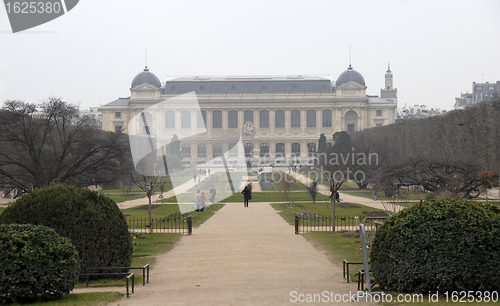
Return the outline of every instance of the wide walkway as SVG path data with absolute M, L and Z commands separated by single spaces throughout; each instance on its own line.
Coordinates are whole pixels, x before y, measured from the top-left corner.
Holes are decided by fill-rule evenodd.
M 247 209 L 241 204 L 228 204 L 198 228 L 194 235 L 183 237 L 176 245 L 174 249 L 157 257 L 157 262 L 151 272 L 150 283 L 145 286 L 137 286 L 135 294 L 130 299 L 124 298 L 113 305 L 290 305 L 298 294 L 321 294 L 326 291 L 336 294 L 354 294 L 357 288 L 356 283 L 343 283 L 342 267 L 332 264 L 324 253 L 318 251 L 304 237 L 294 234 L 293 227 L 285 222 L 268 203 L 251 203 Z M 84 290 L 75 290 L 75 292 L 84 292 Z

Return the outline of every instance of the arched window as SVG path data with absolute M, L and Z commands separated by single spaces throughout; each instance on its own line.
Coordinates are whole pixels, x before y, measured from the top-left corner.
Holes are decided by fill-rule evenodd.
M 202 110 L 198 111 L 197 112 L 197 128 L 200 128 L 205 129 L 206 127 L 206 111 Z
M 296 157 L 300 156 L 300 143 L 292 143 L 291 148 L 291 150 L 292 156 L 296 156 Z
M 206 158 L 206 144 L 204 143 L 198 143 L 197 146 L 197 154 L 198 158 Z
M 285 111 L 283 110 L 276 110 L 275 113 L 275 127 L 278 128 L 284 128 L 285 126 Z
M 269 144 L 267 143 L 261 143 L 260 146 L 260 157 L 269 157 Z
M 172 129 L 175 128 L 175 111 L 166 111 L 165 113 L 166 127 L 167 129 L 172 128 Z
M 306 115 L 307 123 L 307 127 L 316 127 L 316 110 L 315 110 L 309 109 L 311 110 L 307 110 Z
M 236 110 L 232 110 L 228 111 L 228 128 L 238 128 L 238 111 Z
M 356 112 L 351 110 L 345 114 L 345 117 L 346 129 L 348 133 L 352 133 L 357 131 L 358 120 L 358 116 Z
M 322 112 L 322 127 L 332 127 L 332 110 L 330 109 L 324 109 Z
M 269 111 L 267 110 L 262 110 L 259 112 L 260 124 L 260 128 L 269 128 Z
M 253 157 L 253 144 L 251 143 L 245 143 L 244 146 L 245 153 L 245 157 Z
M 188 110 L 183 110 L 181 113 L 181 128 L 191 128 L 191 112 Z
M 254 112 L 251 110 L 245 110 L 244 113 L 244 122 L 242 123 L 251 122 L 253 125 L 254 121 L 253 119 L 254 115 Z
M 220 143 L 214 143 L 213 146 L 213 158 L 214 158 L 218 157 L 222 155 L 222 144 Z
M 213 119 L 213 128 L 222 128 L 222 111 L 218 110 L 214 110 L 212 113 Z
M 291 127 L 294 128 L 300 128 L 300 110 L 294 109 L 296 110 L 291 110 Z

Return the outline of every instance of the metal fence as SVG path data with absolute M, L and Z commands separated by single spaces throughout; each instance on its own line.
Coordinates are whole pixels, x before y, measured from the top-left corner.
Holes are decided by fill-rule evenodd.
M 295 214 L 295 233 L 298 234 L 314 231 L 332 231 L 332 222 L 333 220 L 331 216 L 323 216 L 312 213 Z M 376 229 L 376 222 L 384 221 L 387 217 L 369 217 L 362 215 L 360 216 L 335 216 L 335 231 L 342 232 L 355 232 L 359 231 L 359 226 L 360 222 L 366 222 L 367 231 Z
M 149 218 L 126 218 L 129 230 L 130 231 L 136 233 L 147 233 L 151 232 L 156 233 L 176 233 L 186 235 L 192 235 L 192 217 L 168 217 L 166 218 L 154 218 L 150 229 Z

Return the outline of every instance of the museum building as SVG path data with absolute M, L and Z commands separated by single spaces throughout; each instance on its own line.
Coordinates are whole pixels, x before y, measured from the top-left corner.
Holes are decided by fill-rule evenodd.
M 130 97 L 120 98 L 101 107 L 103 130 L 135 134 L 140 131 L 129 131 L 129 123 L 135 115 L 147 112 L 147 108 L 166 100 L 175 98 L 187 93 L 195 92 L 199 107 L 180 103 L 173 110 L 166 110 L 157 118 L 153 118 L 153 125 L 148 127 L 148 132 L 153 136 L 162 130 L 179 136 L 184 165 L 210 164 L 211 160 L 229 151 L 228 164 L 237 163 L 231 159 L 244 158 L 253 162 L 283 164 L 302 164 L 311 162 L 317 147 L 319 137 L 323 132 L 329 140 L 335 132 L 344 131 L 350 133 L 365 129 L 395 123 L 398 91 L 393 86 L 393 76 L 390 68 L 386 71 L 384 88 L 380 91 L 380 97 L 366 95 L 366 85 L 363 76 L 349 65 L 348 69 L 341 73 L 335 82 L 328 77 L 303 75 L 289 76 L 202 76 L 169 78 L 162 84 L 156 75 L 149 71 L 147 67 L 133 78 Z M 244 149 L 240 150 L 235 145 L 241 137 Z

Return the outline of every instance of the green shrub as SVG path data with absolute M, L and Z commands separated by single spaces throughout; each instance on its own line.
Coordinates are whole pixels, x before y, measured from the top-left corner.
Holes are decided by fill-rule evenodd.
M 13 224 L 9 225 L 0 225 L 0 304 L 15 302 L 25 302 L 38 299 L 51 300 L 58 299 L 67 294 L 73 289 L 78 280 L 80 268 L 80 264 L 77 251 L 68 239 L 57 234 L 54 230 L 44 226 L 38 226 L 27 224 Z
M 61 236 L 70 238 L 79 253 L 82 272 L 88 267 L 130 267 L 132 256 L 132 245 L 125 218 L 113 200 L 93 191 L 56 184 L 41 188 L 19 199 L 4 211 L 0 216 L 0 223 L 14 223 L 44 225 L 52 228 Z
M 429 200 L 420 205 L 415 205 L 396 214 L 385 222 L 374 239 L 371 254 L 372 271 L 382 288 L 399 292 L 417 292 L 462 290 L 467 291 L 491 291 L 500 289 L 500 223 L 500 214 L 499 209 L 488 204 L 462 200 Z

